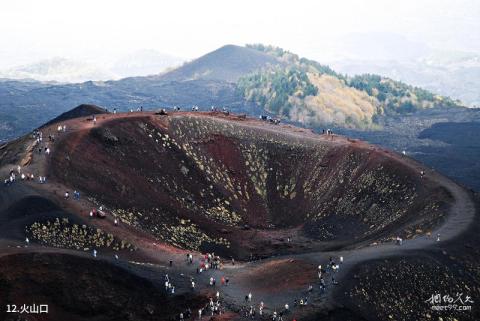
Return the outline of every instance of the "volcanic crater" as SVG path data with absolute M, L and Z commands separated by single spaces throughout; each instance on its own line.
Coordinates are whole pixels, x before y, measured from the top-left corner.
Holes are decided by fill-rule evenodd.
M 61 137 L 48 167 L 51 177 L 65 185 L 83 191 L 98 203 L 105 206 L 125 223 L 136 227 L 175 246 L 195 250 L 213 250 L 226 256 L 244 258 L 248 256 L 263 257 L 278 251 L 283 253 L 354 246 L 399 235 L 410 237 L 430 229 L 441 221 L 452 197 L 442 186 L 421 177 L 418 164 L 382 149 L 334 135 L 318 135 L 286 125 L 279 126 L 219 113 L 177 113 L 169 116 L 149 115 L 130 115 L 126 117 L 105 116 L 98 126 L 76 130 Z
M 292 310 L 290 320 L 382 320 L 386 317 L 398 320 L 410 320 L 409 311 L 415 308 L 414 319 L 429 319 L 430 307 L 422 303 L 387 298 L 389 292 L 413 294 L 417 292 L 415 282 L 425 288 L 424 294 L 435 289 L 434 279 L 450 285 L 451 279 L 446 272 L 439 276 L 433 268 L 417 274 L 415 266 L 429 267 L 428 262 L 445 262 L 445 270 L 458 270 L 458 285 L 474 297 L 478 292 L 478 222 L 475 196 L 450 180 L 407 157 L 360 141 L 337 135 L 318 134 L 286 124 L 277 125 L 256 119 L 218 112 L 168 112 L 167 116 L 152 112 L 106 113 L 103 109 L 82 106 L 39 128 L 44 137 L 41 143 L 31 134 L 0 146 L 0 174 L 7 176 L 10 172 L 35 173 L 35 180 L 26 179 L 0 187 L 0 305 L 43 301 L 51 306 L 51 318 L 61 320 L 178 320 L 179 313 L 206 306 L 218 290 L 225 312 L 215 320 L 241 319 L 244 295 L 253 291 L 255 305 L 265 302 L 265 316 L 270 316 L 289 302 Z M 346 259 L 334 276 L 343 285 L 337 286 L 327 271 L 327 293 L 318 289 L 318 266 L 341 257 Z M 223 264 L 217 269 L 199 272 L 207 252 L 220 256 Z M 211 287 L 210 278 L 231 278 L 231 284 Z M 175 295 L 164 291 L 165 274 L 176 287 Z M 307 307 L 294 307 L 293 302 L 306 297 L 313 303 Z M 0 312 L 0 319 L 16 320 L 16 315 Z M 373 297 L 377 298 L 374 315 L 368 312 Z M 407 241 L 402 247 L 393 243 L 397 236 Z M 401 262 L 410 270 L 406 271 L 390 262 Z M 89 215 L 100 208 L 105 217 Z M 188 264 L 185 254 L 193 254 L 193 264 Z M 475 314 L 460 314 L 467 319 L 475 319 Z M 27 320 L 45 320 L 49 318 L 32 316 Z M 38 176 L 47 177 L 46 183 L 38 183 Z M 416 281 L 404 282 L 413 272 Z M 378 271 L 386 271 L 384 277 L 377 277 Z M 193 279 L 197 284 L 195 289 L 189 288 Z M 442 242 L 435 240 L 441 234 Z

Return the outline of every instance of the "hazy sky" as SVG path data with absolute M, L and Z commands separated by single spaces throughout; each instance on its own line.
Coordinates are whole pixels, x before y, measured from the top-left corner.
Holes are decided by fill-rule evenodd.
M 301 0 L 280 1 L 243 0 L 239 1 L 221 0 L 122 1 L 88 0 L 77 1 L 55 0 L 14 0 L 0 3 L 0 68 L 11 66 L 55 56 L 102 61 L 142 49 L 152 49 L 184 58 L 194 58 L 228 43 L 240 44 L 260 42 L 280 46 L 304 56 L 317 59 L 326 59 L 332 47 L 341 42 L 344 36 L 354 33 L 395 33 L 408 39 L 439 48 L 480 52 L 480 0 L 364 0 L 305 1 Z

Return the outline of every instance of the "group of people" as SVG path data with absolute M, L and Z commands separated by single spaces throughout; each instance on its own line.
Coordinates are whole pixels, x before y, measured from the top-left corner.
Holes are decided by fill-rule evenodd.
M 167 273 L 165 276 L 165 291 L 169 294 L 175 294 L 175 287 L 171 282 L 169 277 Z
M 137 112 L 143 112 L 143 106 L 139 106 L 141 107 L 137 107 L 136 109 Z M 135 109 L 132 108 L 128 111 L 131 113 L 132 113 L 136 110 Z M 114 113 L 116 113 L 116 109 L 114 109 Z
M 326 280 L 327 275 L 331 277 L 331 284 L 334 285 L 338 284 L 338 283 L 335 277 L 340 268 L 343 263 L 343 256 L 339 256 L 337 260 L 330 256 L 328 264 L 324 267 L 321 265 L 318 266 L 318 274 L 321 294 L 325 292 L 327 287 Z M 242 316 L 253 319 L 255 319 L 257 315 L 257 310 L 260 317 L 264 315 L 265 304 L 261 301 L 257 308 L 252 302 L 254 297 L 250 291 L 244 298 L 245 304 L 241 309 Z M 271 317 L 273 321 L 283 321 L 285 316 L 291 313 L 289 303 L 286 303 L 278 312 L 277 309 L 272 311 Z M 293 307 L 301 307 L 309 305 L 309 296 L 314 290 L 313 285 L 309 285 L 304 295 L 300 298 L 294 300 Z M 211 275 L 209 282 L 210 286 L 215 286 L 215 278 Z M 190 253 L 187 257 L 190 263 L 191 261 Z M 208 264 L 208 255 L 205 255 L 206 261 Z M 223 278 L 222 276 L 222 284 L 224 284 Z M 192 284 L 194 284 L 193 279 Z M 219 295 L 217 291 L 217 296 Z M 191 287 L 194 288 L 194 285 Z
M 32 133 L 33 138 L 35 139 L 36 143 L 38 146 L 38 154 L 42 154 L 43 151 L 48 156 L 50 153 L 49 143 L 47 143 L 43 146 L 41 145 L 43 142 L 43 135 L 42 131 L 38 130 L 34 130 Z M 55 141 L 55 137 L 53 135 L 49 135 L 49 142 L 53 142 Z M 66 126 L 58 126 L 58 130 L 61 131 L 64 127 L 66 131 Z
M 222 107 L 221 110 L 215 106 L 211 106 L 211 111 L 214 112 L 220 112 L 220 111 L 224 113 L 225 115 L 229 115 L 229 109 L 226 108 L 228 107 Z
M 80 192 L 76 190 L 74 190 L 73 195 L 73 199 L 76 200 L 80 200 Z M 67 201 L 70 197 L 70 195 L 69 191 L 66 191 L 64 195 L 64 197 Z
M 265 115 L 260 115 L 259 118 L 260 120 L 272 123 L 276 125 L 280 124 L 280 119 L 276 118 L 272 118 L 271 116 Z
M 325 292 L 327 287 L 326 282 L 326 277 L 331 275 L 331 284 L 334 285 L 338 284 L 335 276 L 343 262 L 343 256 L 339 256 L 337 260 L 331 257 L 325 267 L 318 265 L 318 274 L 321 293 Z M 264 314 L 265 305 L 262 300 L 257 307 L 253 302 L 253 296 L 250 291 L 244 298 L 245 303 L 241 308 L 241 315 L 248 318 L 255 319 L 257 314 L 262 318 Z M 220 257 L 215 255 L 215 253 L 208 253 L 203 255 L 199 260 L 199 265 L 197 269 L 197 273 L 201 273 L 211 268 L 222 268 L 222 263 Z M 216 291 L 215 299 L 210 297 L 208 305 L 198 310 L 198 319 L 209 315 L 220 314 L 223 312 L 220 302 L 220 292 Z M 271 313 L 271 319 L 274 321 L 283 321 L 285 316 L 291 313 L 290 306 L 287 302 L 280 310 L 274 309 Z M 309 305 L 309 296 L 314 290 L 313 285 L 309 285 L 304 295 L 298 299 L 294 299 L 293 307 L 302 307 Z M 174 293 L 175 289 L 167 274 L 165 277 L 165 289 L 167 293 Z M 191 310 L 187 308 L 186 312 L 180 313 L 180 320 L 191 318 Z M 208 280 L 209 286 L 216 287 L 217 283 L 215 278 L 212 274 Z M 186 256 L 186 261 L 188 265 L 193 265 L 193 254 L 189 253 Z M 222 275 L 221 282 L 222 286 L 228 285 L 228 277 Z M 195 279 L 191 276 L 190 280 L 192 292 L 196 287 Z
M 220 112 L 220 111 L 227 115 L 230 113 L 227 107 L 222 107 L 221 109 L 215 106 L 211 106 L 210 110 L 213 112 Z M 195 112 L 200 110 L 199 106 L 195 105 L 194 104 L 191 108 L 191 111 Z M 173 109 L 173 111 L 180 111 L 182 107 L 178 106 L 174 106 Z
M 223 268 L 223 264 L 219 256 L 216 256 L 215 253 L 206 253 L 200 261 L 199 265 L 197 268 L 197 274 L 199 274 L 211 268 L 212 269 L 221 269 Z M 193 258 L 191 254 L 187 254 L 187 260 L 191 265 L 193 262 Z
M 34 181 L 36 176 L 32 173 L 26 173 L 22 172 L 21 166 L 19 165 L 18 164 L 16 172 L 15 170 L 11 170 L 8 177 L 4 179 L 4 184 L 5 186 L 9 186 L 16 182 L 18 178 L 23 181 Z M 46 182 L 46 177 L 44 176 L 39 176 L 38 181 L 42 184 Z
M 224 313 L 225 312 L 224 308 L 221 304 L 220 300 L 218 298 L 215 302 L 212 297 L 211 299 L 210 297 L 209 302 L 206 306 L 198 309 L 198 319 L 201 320 L 204 316 L 208 316 L 209 313 L 212 318 L 215 315 L 220 315 Z M 185 320 L 184 317 L 184 313 L 180 313 L 180 319 L 181 321 Z M 187 314 L 188 314 L 187 318 L 189 318 L 191 314 L 190 309 L 187 309 Z

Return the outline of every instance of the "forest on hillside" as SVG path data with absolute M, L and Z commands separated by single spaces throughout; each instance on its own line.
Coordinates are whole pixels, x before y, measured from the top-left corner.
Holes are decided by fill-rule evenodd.
M 429 108 L 459 107 L 461 103 L 450 98 L 434 94 L 426 90 L 384 77 L 368 74 L 350 77 L 337 73 L 329 67 L 312 60 L 301 58 L 297 55 L 277 47 L 254 44 L 247 47 L 275 56 L 282 64 L 268 66 L 253 73 L 240 78 L 237 85 L 238 91 L 248 101 L 256 104 L 272 114 L 309 125 L 332 124 L 349 128 L 372 129 L 378 127 L 377 116 L 406 114 Z

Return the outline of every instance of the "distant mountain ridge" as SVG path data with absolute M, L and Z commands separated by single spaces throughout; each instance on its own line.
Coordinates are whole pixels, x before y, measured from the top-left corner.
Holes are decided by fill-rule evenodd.
M 229 82 L 236 82 L 239 78 L 256 70 L 264 67 L 270 64 L 275 65 L 281 62 L 275 57 L 251 48 L 232 45 L 226 45 L 205 55 L 161 76 L 161 80 L 176 81 L 184 81 L 201 79 L 208 80 L 221 80 Z
M 376 125 L 375 117 L 383 115 L 386 110 L 398 112 L 411 112 L 418 108 L 438 106 L 435 96 L 400 83 L 382 78 L 357 78 L 355 82 L 325 66 L 276 47 L 259 45 L 243 46 L 227 45 L 168 72 L 144 77 L 131 77 L 115 81 L 92 81 L 70 84 L 53 84 L 30 81 L 0 81 L 0 140 L 10 139 L 28 131 L 55 117 L 74 106 L 86 103 L 121 111 L 142 106 L 146 109 L 152 108 L 179 106 L 189 109 L 193 104 L 207 110 L 213 105 L 228 108 L 233 111 L 255 115 L 266 113 L 311 126 L 326 126 L 330 124 L 352 128 L 373 129 Z M 420 96 L 427 103 L 419 103 Z
M 26 79 L 41 81 L 54 81 L 62 83 L 81 82 L 87 81 L 92 79 L 99 80 L 105 80 L 114 79 L 116 76 L 106 69 L 103 69 L 94 65 L 69 59 L 58 57 L 43 60 L 33 63 L 12 68 L 0 72 L 0 78 L 19 79 L 19 80 Z
M 153 50 L 140 50 L 130 54 L 122 56 L 117 59 L 113 59 L 107 63 L 98 58 L 99 60 L 95 62 L 88 62 L 60 57 L 40 60 L 35 62 L 0 70 L 0 78 L 20 80 L 34 80 L 44 82 L 71 83 L 79 83 L 89 81 L 100 81 L 117 80 L 128 77 L 155 75 L 172 69 L 181 65 L 184 59 L 169 55 Z

